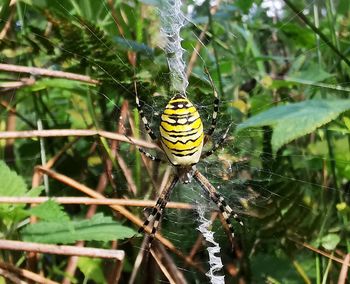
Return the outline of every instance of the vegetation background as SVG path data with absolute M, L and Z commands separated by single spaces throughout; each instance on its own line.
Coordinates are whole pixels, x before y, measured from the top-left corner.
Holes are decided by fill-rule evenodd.
M 170 173 L 166 165 L 149 161 L 140 155 L 135 144 L 156 153 L 154 145 L 149 142 L 135 106 L 135 86 L 145 105 L 145 113 L 156 130 L 159 115 L 169 98 L 169 76 L 159 31 L 158 0 L 105 1 L 68 0 L 58 1 L 3 0 L 0 6 L 0 50 L 1 134 L 0 193 L 1 197 L 0 214 L 0 283 L 21 283 L 21 279 L 42 283 L 146 283 L 194 283 L 207 282 L 208 260 L 206 245 L 196 229 L 198 225 L 197 214 L 191 205 L 204 204 L 209 218 L 214 220 L 212 229 L 221 247 L 220 255 L 225 268 L 217 274 L 224 275 L 226 283 L 346 283 L 349 263 L 350 137 L 349 63 L 350 4 L 348 0 L 305 1 L 301 0 L 265 1 L 253 0 L 218 1 L 211 7 L 208 0 L 198 4 L 184 0 L 184 11 L 189 20 L 182 33 L 189 78 L 188 95 L 199 109 L 206 126 L 210 124 L 213 96 L 204 68 L 208 68 L 220 95 L 221 103 L 218 130 L 213 140 L 219 139 L 232 121 L 229 137 L 220 150 L 198 166 L 241 216 L 246 226 L 235 225 L 236 236 L 233 248 L 214 207 L 195 184 L 177 187 L 171 200 L 183 202 L 166 209 L 161 228 L 162 239 L 154 242 L 154 251 L 147 253 L 143 236 L 136 233 L 141 221 L 156 198 L 163 176 Z M 42 254 L 25 252 L 27 242 L 76 245 L 82 255 L 83 246 L 123 251 L 126 255 L 114 259 L 60 256 L 49 250 Z M 130 204 L 92 205 L 76 197 L 100 198 L 128 199 Z M 39 197 L 72 197 L 69 201 L 49 201 L 30 207 L 30 198 Z M 4 197 L 24 197 L 27 203 L 17 203 Z M 77 78 L 70 73 L 85 75 Z M 8 244 L 8 240 L 22 241 Z

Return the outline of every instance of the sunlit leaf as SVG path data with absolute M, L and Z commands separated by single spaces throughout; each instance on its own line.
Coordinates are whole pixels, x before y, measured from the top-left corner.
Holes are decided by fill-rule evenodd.
M 78 266 L 82 273 L 84 274 L 85 278 L 90 279 L 94 281 L 94 283 L 106 283 L 105 277 L 104 276 L 102 266 L 103 268 L 103 263 L 101 259 L 90 258 L 86 257 L 79 257 L 78 264 Z
M 4 161 L 0 161 L 0 195 L 3 196 L 22 196 L 26 194 L 27 190 L 27 186 L 22 177 L 18 175 L 8 167 Z
M 320 242 L 323 247 L 328 250 L 334 250 L 340 241 L 340 237 L 336 234 L 329 234 L 321 238 Z
M 295 139 L 312 132 L 319 127 L 335 119 L 343 112 L 350 109 L 350 100 L 309 100 L 303 102 L 279 106 L 270 109 L 254 116 L 239 124 L 236 130 L 237 131 L 250 127 L 256 127 L 269 126 L 273 128 L 272 142 L 271 140 L 273 151 L 275 152 L 284 145 Z
M 47 243 L 61 243 L 65 244 L 72 243 L 79 240 L 92 241 L 92 240 L 99 241 L 106 241 L 120 239 L 129 238 L 136 234 L 135 231 L 116 222 L 110 217 L 102 216 L 104 215 L 100 213 L 95 215 L 91 219 L 76 221 L 66 221 L 64 220 L 53 222 L 44 221 L 29 225 L 21 231 L 24 240 L 29 241 Z
M 41 187 L 37 187 L 30 190 L 27 189 L 27 186 L 23 178 L 9 168 L 4 161 L 0 161 L 0 196 L 4 196 L 21 197 L 25 196 L 32 197 L 38 196 L 41 192 L 43 188 Z M 28 216 L 28 212 L 24 209 L 25 205 L 23 204 L 0 204 L 0 224 L 3 224 L 8 227 L 22 220 Z
M 303 70 L 300 71 L 289 75 L 290 78 L 300 79 L 306 81 L 315 82 L 319 82 L 324 80 L 333 76 L 333 75 L 327 72 L 321 68 L 320 67 L 318 64 L 311 64 L 307 69 Z
M 29 212 L 31 214 L 38 217 L 43 220 L 48 221 L 65 222 L 69 221 L 69 218 L 67 214 L 63 211 L 63 207 L 52 200 L 48 200 L 48 201 L 41 204 L 30 209 Z

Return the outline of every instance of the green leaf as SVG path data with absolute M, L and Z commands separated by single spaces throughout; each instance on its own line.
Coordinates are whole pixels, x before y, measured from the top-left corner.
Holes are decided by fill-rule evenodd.
M 321 238 L 320 242 L 323 247 L 328 250 L 334 250 L 340 241 L 340 237 L 336 234 L 329 234 Z
M 44 186 L 40 186 L 33 188 L 29 190 L 26 194 L 26 196 L 31 197 L 35 197 L 39 196 L 44 189 Z
M 310 100 L 302 102 L 275 107 L 254 116 L 237 126 L 236 131 L 238 132 L 246 128 L 255 127 L 269 126 L 273 128 L 272 142 L 271 140 L 273 151 L 275 152 L 284 145 L 295 139 L 310 133 L 319 127 L 335 119 L 343 112 L 350 109 L 350 100 L 335 100 L 331 101 L 325 100 Z
M 243 12 L 243 13 L 247 14 L 249 13 L 249 9 L 251 8 L 253 3 L 255 2 L 251 0 L 238 0 L 234 2 L 236 6 L 242 10 Z
M 350 130 L 350 118 L 349 118 L 345 116 L 343 118 L 344 123 L 348 130 Z
M 102 259 L 97 259 L 85 257 L 79 257 L 78 264 L 78 266 L 82 273 L 84 274 L 85 278 L 90 279 L 94 281 L 94 283 L 106 283 L 102 267 L 103 267 L 103 264 Z
M 319 82 L 324 80 L 333 76 L 333 75 L 320 68 L 319 64 L 310 64 L 307 69 L 290 74 L 289 75 L 288 77 L 298 79 L 305 81 L 315 82 Z
M 25 182 L 21 176 L 17 175 L 17 173 L 13 171 L 11 171 L 9 167 L 6 165 L 4 161 L 0 161 L 0 196 L 22 196 L 26 194 L 27 190 L 27 186 Z
M 43 189 L 43 187 L 34 188 L 28 191 L 27 186 L 23 178 L 13 171 L 7 166 L 5 162 L 0 161 L 0 196 L 11 196 L 16 197 L 27 196 L 34 197 L 39 195 Z M 25 205 L 23 204 L 0 204 L 0 224 L 2 224 L 9 228 L 20 221 L 29 216 L 28 212 L 24 209 Z M 0 235 L 2 237 L 8 237 L 5 235 Z
M 140 53 L 149 57 L 152 58 L 154 57 L 154 52 L 152 48 L 143 43 L 139 43 L 135 41 L 116 36 L 116 37 L 113 38 L 114 42 L 115 42 L 126 49 L 126 50 L 130 50 Z
M 90 84 L 85 82 L 80 81 L 76 81 L 65 79 L 56 79 L 58 78 L 53 79 L 49 79 L 45 78 L 45 79 L 38 80 L 35 84 L 27 88 L 33 92 L 52 88 L 68 89 L 67 90 L 79 93 L 84 91 L 84 86 L 82 85 Z
M 52 200 L 49 200 L 45 202 L 28 210 L 30 214 L 38 217 L 43 220 L 48 221 L 66 222 L 70 220 L 67 214 L 63 211 L 63 207 Z
M 91 219 L 76 221 L 64 221 L 66 220 L 52 222 L 44 221 L 29 225 L 21 231 L 24 240 L 29 241 L 47 243 L 62 243 L 64 244 L 73 243 L 79 240 L 92 241 L 92 240 L 99 241 L 107 241 L 119 239 L 129 238 L 135 235 L 135 231 L 127 227 L 123 226 L 112 220 L 112 217 L 106 217 L 101 213 L 94 215 Z

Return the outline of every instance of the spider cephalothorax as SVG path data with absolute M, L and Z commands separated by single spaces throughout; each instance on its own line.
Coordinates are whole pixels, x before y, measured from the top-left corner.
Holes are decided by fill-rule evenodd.
M 160 138 L 158 139 L 152 130 L 144 114 L 141 101 L 136 93 L 136 103 L 141 117 L 147 132 L 150 136 L 161 148 L 169 161 L 175 167 L 175 172 L 169 180 L 168 183 L 162 191 L 151 213 L 139 230 L 141 233 L 149 223 L 153 221 L 153 225 L 150 237 L 149 244 L 151 244 L 159 225 L 160 220 L 172 190 L 179 180 L 184 183 L 189 183 L 193 177 L 215 203 L 221 212 L 228 227 L 231 231 L 232 236 L 234 235 L 232 226 L 230 220 L 230 216 L 234 217 L 242 225 L 237 216 L 223 198 L 203 175 L 197 170 L 195 166 L 200 160 L 212 154 L 226 138 L 229 127 L 218 143 L 214 143 L 212 149 L 206 152 L 202 151 L 205 143 L 215 130 L 219 104 L 218 96 L 213 83 L 209 75 L 209 79 L 214 93 L 214 108 L 211 125 L 206 134 L 204 134 L 203 123 L 197 110 L 184 93 L 176 93 L 167 104 L 161 116 L 160 127 Z M 140 151 L 153 160 L 161 160 L 141 149 Z

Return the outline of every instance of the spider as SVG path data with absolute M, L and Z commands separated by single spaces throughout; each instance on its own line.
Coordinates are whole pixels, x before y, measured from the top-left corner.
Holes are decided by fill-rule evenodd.
M 230 219 L 231 215 L 241 226 L 243 223 L 221 196 L 207 178 L 200 173 L 196 167 L 199 160 L 207 157 L 214 153 L 220 146 L 227 136 L 230 126 L 226 131 L 219 141 L 207 152 L 203 152 L 203 147 L 212 135 L 216 127 L 219 108 L 219 98 L 213 82 L 208 71 L 209 70 L 205 70 L 208 76 L 210 84 L 212 88 L 214 97 L 214 103 L 211 125 L 206 134 L 204 134 L 202 121 L 196 108 L 187 97 L 185 93 L 177 92 L 170 100 L 167 104 L 162 114 L 159 128 L 160 132 L 160 138 L 157 138 L 150 125 L 143 111 L 143 104 L 140 100 L 137 92 L 135 92 L 137 109 L 145 127 L 146 131 L 151 138 L 162 150 L 175 171 L 162 191 L 151 213 L 137 232 L 142 233 L 153 220 L 153 224 L 148 244 L 150 249 L 153 240 L 158 229 L 161 218 L 172 191 L 179 181 L 187 185 L 193 178 L 210 197 L 213 202 L 217 205 L 231 233 L 232 240 L 234 236 L 233 228 Z M 140 148 L 139 151 L 154 161 L 163 161 Z

